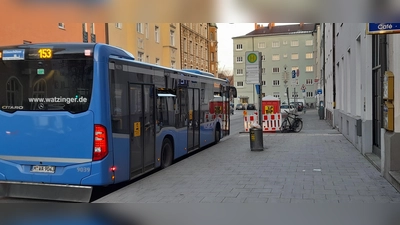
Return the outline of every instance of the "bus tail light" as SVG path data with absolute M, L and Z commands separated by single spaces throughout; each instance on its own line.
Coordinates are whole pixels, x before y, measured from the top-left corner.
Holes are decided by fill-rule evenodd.
M 93 157 L 93 161 L 97 161 L 102 159 L 106 157 L 108 153 L 107 133 L 106 129 L 104 126 L 100 125 L 95 125 L 94 134 L 94 142 Z

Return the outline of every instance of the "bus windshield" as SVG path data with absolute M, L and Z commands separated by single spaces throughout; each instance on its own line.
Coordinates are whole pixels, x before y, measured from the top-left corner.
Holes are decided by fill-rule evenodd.
M 11 113 L 17 111 L 68 111 L 72 113 L 80 113 L 88 110 L 92 90 L 93 80 L 93 58 L 82 59 L 66 58 L 64 59 L 30 60 L 0 60 L 0 106 L 2 111 Z

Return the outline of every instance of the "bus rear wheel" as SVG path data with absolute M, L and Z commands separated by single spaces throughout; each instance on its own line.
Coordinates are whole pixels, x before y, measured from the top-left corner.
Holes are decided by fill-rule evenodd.
M 171 141 L 167 138 L 165 138 L 163 142 L 161 154 L 161 168 L 165 168 L 171 165 L 173 161 L 173 147 Z

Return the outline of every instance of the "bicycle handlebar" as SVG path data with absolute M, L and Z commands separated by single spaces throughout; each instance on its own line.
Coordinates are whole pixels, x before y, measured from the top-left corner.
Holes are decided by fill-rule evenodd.
M 287 110 L 283 110 L 288 114 L 291 114 L 295 116 L 299 116 L 300 115 L 293 113 L 287 111 Z

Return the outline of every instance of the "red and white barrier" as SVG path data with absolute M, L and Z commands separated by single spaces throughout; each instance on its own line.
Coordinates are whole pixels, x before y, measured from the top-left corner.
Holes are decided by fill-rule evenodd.
M 280 113 L 275 113 L 277 114 L 267 114 L 263 115 L 262 120 L 263 118 L 262 124 L 262 128 L 264 132 L 275 132 L 279 130 L 280 130 L 281 123 L 282 121 L 282 117 Z M 252 124 L 258 124 L 258 115 L 256 114 L 254 115 L 250 115 L 244 116 L 244 131 L 248 133 L 250 129 Z
M 275 132 L 278 130 L 280 130 L 281 124 L 281 114 L 279 113 L 275 113 L 277 114 L 267 114 L 263 115 L 263 131 L 266 132 Z

